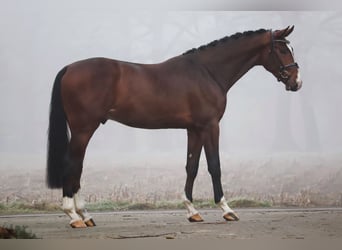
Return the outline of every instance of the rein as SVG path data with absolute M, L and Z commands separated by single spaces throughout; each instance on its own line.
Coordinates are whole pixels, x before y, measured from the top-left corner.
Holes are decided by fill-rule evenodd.
M 287 69 L 292 67 L 299 68 L 298 64 L 295 62 L 285 65 L 283 63 L 276 52 L 274 52 L 274 44 L 275 42 L 279 42 L 288 44 L 290 43 L 288 40 L 284 39 L 274 39 L 274 35 L 272 31 L 273 30 L 270 30 L 271 34 L 271 48 L 269 52 L 280 64 L 279 71 L 279 75 L 277 78 L 278 81 L 282 81 L 282 80 L 287 84 L 288 79 L 289 81 L 289 76 L 287 71 L 286 71 Z

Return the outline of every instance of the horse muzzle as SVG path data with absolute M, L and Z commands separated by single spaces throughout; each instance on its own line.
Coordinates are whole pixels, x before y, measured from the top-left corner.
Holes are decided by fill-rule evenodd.
M 299 90 L 300 88 L 301 90 L 302 85 L 302 81 L 300 80 L 301 81 L 297 81 L 293 84 L 286 84 L 286 90 L 289 91 L 294 91 L 294 92 Z

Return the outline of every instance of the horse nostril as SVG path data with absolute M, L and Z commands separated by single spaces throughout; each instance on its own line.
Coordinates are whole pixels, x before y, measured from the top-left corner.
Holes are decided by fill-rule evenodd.
M 291 86 L 291 91 L 297 91 L 299 88 L 299 86 L 297 82 L 295 85 Z

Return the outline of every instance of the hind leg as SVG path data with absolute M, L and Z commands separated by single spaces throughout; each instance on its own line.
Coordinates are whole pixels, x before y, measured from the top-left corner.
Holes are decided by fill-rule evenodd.
M 91 215 L 90 215 L 85 207 L 85 202 L 83 198 L 81 196 L 79 191 L 75 194 L 74 195 L 74 200 L 75 204 L 76 212 L 82 219 L 86 226 L 91 227 L 96 226 L 96 225 Z
M 68 166 L 65 170 L 63 178 L 63 209 L 65 213 L 71 218 L 70 225 L 75 228 L 82 228 L 87 227 L 87 222 L 92 220 L 90 215 L 86 211 L 84 208 L 84 202 L 80 198 L 78 194 L 80 187 L 80 180 L 83 166 L 83 162 L 86 148 L 91 137 L 95 129 L 91 130 L 79 132 L 71 131 L 72 136 L 69 145 L 68 156 L 67 160 L 68 162 Z M 90 225 L 93 224 L 95 225 L 95 223 L 90 223 Z

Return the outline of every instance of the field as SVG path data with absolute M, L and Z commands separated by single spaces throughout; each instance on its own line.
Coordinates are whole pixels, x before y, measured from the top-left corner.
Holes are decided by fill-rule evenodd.
M 61 190 L 48 190 L 45 184 L 45 170 L 43 165 L 29 167 L 8 165 L 0 177 L 0 226 L 18 225 L 26 227 L 40 238 L 107 238 L 112 239 L 153 238 L 187 239 L 202 238 L 256 239 L 261 238 L 297 239 L 321 237 L 330 239 L 342 237 L 342 167 L 342 158 L 338 155 L 306 155 L 285 155 L 258 157 L 231 157 L 222 159 L 222 182 L 226 197 L 230 205 L 236 209 L 242 219 L 238 222 L 228 223 L 223 221 L 220 211 L 213 202 L 213 198 L 211 179 L 207 172 L 205 162 L 201 160 L 199 173 L 194 186 L 195 205 L 201 212 L 206 222 L 195 224 L 189 223 L 186 219 L 182 199 L 185 176 L 184 163 L 159 160 L 150 165 L 148 161 L 132 160 L 125 165 L 112 163 L 98 167 L 91 159 L 84 169 L 82 180 L 82 193 L 98 226 L 84 230 L 71 230 L 68 225 L 69 220 L 61 211 Z M 27 214 L 19 217 L 18 214 Z
M 284 155 L 257 157 L 228 157 L 222 159 L 222 182 L 226 198 L 230 202 L 247 199 L 274 207 L 332 207 L 342 207 L 342 156 L 336 155 L 296 154 L 298 155 Z M 183 161 L 155 160 L 150 159 L 144 161 L 132 160 L 125 165 L 115 163 L 97 166 L 93 161 L 85 165 L 81 183 L 83 196 L 88 203 L 97 204 L 119 203 L 130 204 L 146 204 L 151 207 L 156 207 L 169 204 L 173 208 L 177 208 L 176 204 L 181 203 L 186 175 Z M 39 165 L 28 168 L 21 166 L 4 166 L 0 179 L 0 213 L 4 212 L 1 207 L 13 204 L 27 204 L 34 208 L 41 206 L 59 206 L 61 202 L 61 190 L 48 190 L 45 184 L 45 165 Z M 201 202 L 212 204 L 213 195 L 211 179 L 206 169 L 206 163 L 201 159 L 199 173 L 194 186 L 194 199 Z

